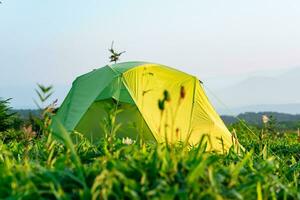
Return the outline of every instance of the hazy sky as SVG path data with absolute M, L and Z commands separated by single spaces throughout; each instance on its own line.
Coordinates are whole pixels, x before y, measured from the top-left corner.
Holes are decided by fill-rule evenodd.
M 227 78 L 258 71 L 269 71 L 291 67 L 300 66 L 300 0 L 205 0 L 186 1 L 178 0 L 153 0 L 149 1 L 135 0 L 104 1 L 98 0 L 22 0 L 2 0 L 0 7 L 0 97 L 14 97 L 13 105 L 17 107 L 28 106 L 32 98 L 28 90 L 32 91 L 35 83 L 49 83 L 60 86 L 69 85 L 76 76 L 107 64 L 109 54 L 107 50 L 112 40 L 116 42 L 116 48 L 128 51 L 121 57 L 121 61 L 139 60 L 157 62 L 178 68 L 203 78 Z M 28 94 L 23 100 L 20 94 Z

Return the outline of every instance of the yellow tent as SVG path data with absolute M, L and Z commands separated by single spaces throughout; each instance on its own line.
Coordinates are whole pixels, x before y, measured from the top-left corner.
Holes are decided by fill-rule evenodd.
M 159 143 L 167 141 L 173 143 L 180 141 L 187 142 L 192 145 L 197 144 L 204 135 L 208 136 L 207 142 L 210 150 L 214 150 L 218 151 L 227 150 L 232 146 L 232 137 L 225 125 L 210 103 L 204 91 L 200 82 L 196 77 L 166 66 L 158 64 L 142 62 L 125 62 L 103 67 L 81 76 L 76 79 L 73 83 L 72 88 L 55 116 L 67 129 L 71 131 L 75 130 L 81 132 L 94 140 L 99 137 L 103 137 L 113 130 L 117 137 L 129 137 L 133 139 L 142 139 L 148 141 L 154 141 Z M 115 123 L 115 127 L 111 126 Z

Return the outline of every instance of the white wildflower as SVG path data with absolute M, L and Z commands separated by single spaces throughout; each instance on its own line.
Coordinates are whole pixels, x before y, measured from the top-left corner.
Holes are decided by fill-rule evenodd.
M 263 123 L 266 124 L 268 123 L 270 119 L 269 119 L 267 115 L 263 115 L 262 118 Z
M 134 140 L 130 139 L 132 138 L 125 137 L 127 138 L 123 138 L 122 141 L 123 144 L 130 145 L 134 143 Z

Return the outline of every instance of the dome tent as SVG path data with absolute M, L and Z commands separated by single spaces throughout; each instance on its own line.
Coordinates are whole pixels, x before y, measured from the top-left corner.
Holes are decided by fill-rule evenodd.
M 116 137 L 128 137 L 135 140 L 139 139 L 161 143 L 166 141 L 170 142 L 185 141 L 192 145 L 197 144 L 204 135 L 209 136 L 208 145 L 211 150 L 222 151 L 223 149 L 228 150 L 232 145 L 232 137 L 225 125 L 210 103 L 202 87 L 200 82 L 196 77 L 166 66 L 158 64 L 143 62 L 126 62 L 105 66 L 78 77 L 73 83 L 72 87 L 57 113 L 52 125 L 53 131 L 55 131 L 55 122 L 59 121 L 68 131 L 78 131 L 93 139 L 104 137 L 107 132 L 107 125 L 111 124 L 108 119 L 115 121 L 116 127 Z M 114 119 L 111 116 L 113 111 L 116 115 Z

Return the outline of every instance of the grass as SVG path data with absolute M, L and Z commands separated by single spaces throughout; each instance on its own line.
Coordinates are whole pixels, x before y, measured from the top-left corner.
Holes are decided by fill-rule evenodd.
M 77 133 L 69 135 L 61 126 L 61 134 L 44 136 L 35 139 L 31 138 L 13 138 L 4 143 L 0 141 L 0 198 L 21 199 L 164 199 L 300 199 L 300 191 L 298 187 L 300 181 L 299 176 L 300 168 L 299 159 L 300 145 L 297 141 L 296 135 L 290 134 L 278 139 L 268 138 L 262 141 L 250 137 L 250 133 L 239 124 L 232 127 L 236 129 L 241 142 L 248 151 L 239 155 L 232 151 L 225 155 L 205 152 L 205 144 L 201 144 L 190 149 L 183 148 L 180 144 L 167 148 L 163 145 L 142 146 L 138 144 L 126 145 L 119 139 L 114 140 L 114 149 L 108 148 L 109 143 L 105 140 L 101 141 L 97 144 L 91 144 L 84 136 Z M 253 132 L 259 134 L 258 129 Z M 77 137 L 75 140 L 70 137 Z

